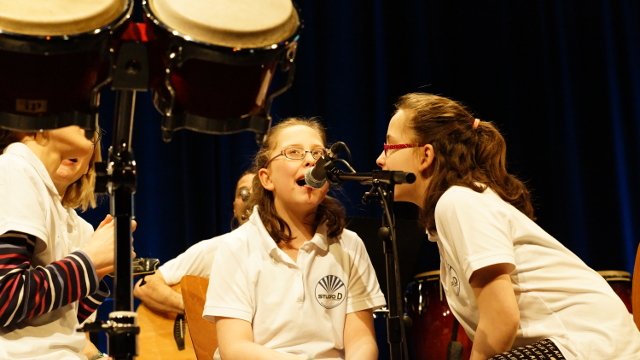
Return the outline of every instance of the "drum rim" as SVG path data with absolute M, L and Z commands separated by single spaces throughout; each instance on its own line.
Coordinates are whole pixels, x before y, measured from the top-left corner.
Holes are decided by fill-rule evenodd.
M 303 27 L 302 20 L 299 16 L 299 10 L 295 3 L 291 3 L 298 19 L 298 25 L 293 33 L 288 37 L 272 44 L 259 47 L 233 47 L 222 45 L 209 43 L 195 39 L 190 36 L 179 31 L 167 25 L 158 18 L 152 11 L 148 0 L 142 0 L 142 6 L 145 17 L 155 25 L 186 42 L 205 47 L 215 50 L 227 53 L 242 54 L 260 52 L 268 52 L 278 50 L 286 49 L 290 44 L 298 41 L 302 27 Z
M 602 276 L 605 280 L 610 281 L 631 281 L 631 273 L 628 272 L 623 270 L 598 270 L 597 273 Z
M 431 271 L 427 271 L 416 274 L 413 278 L 417 280 L 418 279 L 422 279 L 430 277 L 432 277 L 437 274 L 438 278 L 440 274 L 440 270 L 429 270 Z
M 44 51 L 48 54 L 52 54 L 74 52 L 79 52 L 85 50 L 76 48 L 77 43 L 95 39 L 110 33 L 114 30 L 120 28 L 126 21 L 130 19 L 133 11 L 133 4 L 134 0 L 125 0 L 125 10 L 111 22 L 93 30 L 75 34 L 65 35 L 37 35 L 17 33 L 0 29 L 0 50 L 4 50 L 21 53 L 43 53 L 40 49 L 47 48 L 49 51 Z M 48 48 L 53 46 L 69 45 L 72 49 L 49 49 Z M 15 42 L 25 45 L 19 46 L 2 45 L 4 41 Z M 19 48 L 23 50 L 26 48 L 30 48 L 35 48 L 30 51 L 21 51 L 15 49 Z M 3 42 L 2 37 L 7 37 Z

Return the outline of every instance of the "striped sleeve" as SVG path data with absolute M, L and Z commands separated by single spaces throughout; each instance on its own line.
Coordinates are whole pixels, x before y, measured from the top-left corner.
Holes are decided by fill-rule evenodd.
M 79 323 L 83 323 L 88 317 L 92 315 L 110 294 L 110 290 L 109 287 L 105 281 L 101 281 L 98 290 L 94 293 L 80 300 L 79 305 L 78 312 L 77 316 Z
M 36 241 L 34 236 L 16 232 L 8 232 L 0 236 L 0 326 L 4 327 L 19 323 L 24 320 L 31 319 L 83 298 L 90 294 L 96 293 L 98 289 L 98 279 L 92 264 L 86 255 L 81 251 L 73 252 L 64 258 L 47 265 L 34 267 L 31 263 Z

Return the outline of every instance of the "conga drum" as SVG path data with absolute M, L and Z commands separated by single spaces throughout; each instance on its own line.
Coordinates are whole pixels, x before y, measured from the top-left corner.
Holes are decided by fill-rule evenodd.
M 451 312 L 440 284 L 439 269 L 422 273 L 415 276 L 413 281 L 408 284 L 405 294 L 405 303 L 407 316 L 411 318 L 412 325 L 408 329 L 407 333 L 409 349 L 411 359 L 420 360 L 447 360 L 449 351 L 461 352 L 461 359 L 469 359 L 472 343 Z
M 264 134 L 270 125 L 269 110 L 272 98 L 285 91 L 291 84 L 300 23 L 297 11 L 290 0 L 253 1 L 249 0 L 145 0 L 143 4 L 149 42 L 152 97 L 155 107 L 163 116 L 162 130 L 165 140 L 170 140 L 173 130 L 186 129 L 207 133 L 218 134 L 233 133 L 248 130 Z M 271 83 L 278 70 L 287 75 L 279 88 L 272 91 Z
M 123 29 L 131 14 L 132 0 L 97 0 L 87 1 L 65 0 L 0 0 L 0 127 L 17 130 L 50 129 L 70 125 L 78 125 L 86 129 L 95 130 L 97 125 L 99 90 L 110 79 L 110 48 L 117 32 Z
M 607 281 L 614 291 L 622 300 L 626 306 L 629 312 L 632 313 L 631 290 L 632 290 L 631 281 L 631 276 L 629 272 L 616 270 L 602 270 L 597 272 Z

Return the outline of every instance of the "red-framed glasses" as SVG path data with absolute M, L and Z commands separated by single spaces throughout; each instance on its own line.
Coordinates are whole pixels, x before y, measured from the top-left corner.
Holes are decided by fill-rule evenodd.
M 393 150 L 411 148 L 420 147 L 424 145 L 414 144 L 390 144 L 384 143 L 383 146 L 383 150 L 386 158 L 387 155 L 388 157 L 388 150 Z

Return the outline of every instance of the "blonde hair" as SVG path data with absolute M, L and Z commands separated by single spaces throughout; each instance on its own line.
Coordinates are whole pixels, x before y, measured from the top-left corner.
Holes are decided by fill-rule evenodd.
M 94 146 L 93 154 L 88 166 L 88 171 L 79 179 L 67 187 L 67 188 L 62 198 L 62 205 L 71 208 L 78 208 L 83 211 L 97 207 L 97 196 L 95 192 L 96 176 L 96 171 L 95 164 L 102 161 L 101 148 L 101 141 L 97 140 Z

